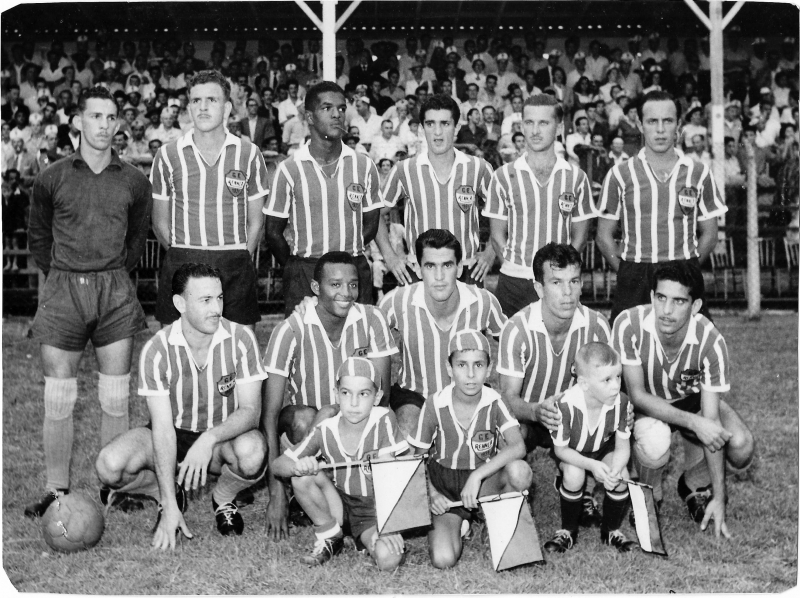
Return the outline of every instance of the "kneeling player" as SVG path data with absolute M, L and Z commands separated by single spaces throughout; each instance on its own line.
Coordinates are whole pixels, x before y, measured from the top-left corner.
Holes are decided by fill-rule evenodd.
M 615 321 L 612 335 L 614 345 L 621 355 L 626 386 L 637 413 L 634 429 L 633 457 L 640 480 L 653 486 L 655 500 L 662 501 L 661 475 L 669 459 L 672 431 L 677 428 L 684 440 L 685 473 L 678 479 L 678 493 L 685 502 L 691 516 L 705 530 L 713 518 L 716 535 L 729 536 L 725 519 L 726 509 L 725 460 L 736 469 L 749 468 L 754 452 L 754 438 L 736 411 L 719 395 L 730 390 L 727 347 L 724 339 L 713 323 L 699 313 L 703 303 L 699 296 L 702 274 L 697 266 L 689 262 L 676 261 L 660 265 L 655 271 L 650 305 L 638 306 L 622 312 Z
M 602 483 L 606 489 L 604 501 L 601 528 L 601 540 L 622 552 L 627 552 L 637 546 L 619 531 L 629 494 L 624 479 L 628 477 L 626 468 L 630 454 L 630 432 L 627 422 L 628 398 L 620 393 L 622 367 L 619 356 L 610 345 L 594 342 L 581 346 L 575 357 L 577 384 L 566 391 L 556 403 L 562 416 L 557 431 L 552 433 L 555 455 L 560 460 L 561 480 L 559 485 L 562 527 L 544 547 L 549 552 L 563 552 L 571 548 L 576 540 L 582 508 L 582 494 L 587 472 L 591 472 L 597 482 Z
M 100 481 L 119 492 L 147 495 L 160 502 L 158 520 L 152 545 L 158 548 L 174 548 L 176 535 L 179 529 L 188 537 L 192 537 L 182 515 L 186 507 L 185 491 L 205 485 L 208 472 L 220 476 L 212 494 L 217 528 L 223 535 L 242 534 L 244 523 L 234 503 L 236 493 L 256 483 L 265 474 L 266 440 L 257 429 L 260 415 L 260 393 L 262 382 L 267 376 L 260 361 L 255 336 L 249 328 L 222 318 L 222 289 L 219 271 L 207 265 L 187 263 L 178 268 L 172 280 L 173 302 L 181 315 L 179 320 L 159 331 L 143 348 L 139 368 L 140 381 L 139 394 L 146 397 L 151 420 L 147 427 L 136 428 L 118 437 L 101 451 L 96 466 Z
M 431 510 L 433 514 L 433 529 L 428 533 L 429 552 L 434 568 L 451 568 L 458 562 L 462 551 L 462 524 L 472 519 L 470 511 L 478 507 L 477 497 L 481 496 L 528 489 L 532 480 L 532 471 L 525 461 L 525 447 L 517 421 L 510 413 L 497 392 L 483 385 L 490 371 L 490 349 L 488 340 L 480 331 L 462 330 L 454 335 L 449 344 L 447 370 L 453 382 L 435 394 L 424 403 L 414 437 L 408 437 L 418 454 L 430 451 L 428 471 L 431 484 Z M 498 450 L 497 432 L 503 436 L 505 446 Z M 463 507 L 450 508 L 450 501 L 463 501 Z
M 322 565 L 342 551 L 344 528 L 355 538 L 357 546 L 365 547 L 381 570 L 392 571 L 400 565 L 404 551 L 403 537 L 397 534 L 378 537 L 374 497 L 371 476 L 362 466 L 338 467 L 333 470 L 333 481 L 321 469 L 317 456 L 321 455 L 330 462 L 361 461 L 369 456 L 380 457 L 402 453 L 408 450 L 408 444 L 401 438 L 394 414 L 386 408 L 377 406 L 381 396 L 381 379 L 372 363 L 364 358 L 347 358 L 337 372 L 336 399 L 340 409 L 338 414 L 319 423 L 305 439 L 273 462 L 272 469 L 275 476 L 290 477 L 296 498 L 313 522 L 317 541 L 311 554 L 302 558 L 302 562 L 309 565 Z

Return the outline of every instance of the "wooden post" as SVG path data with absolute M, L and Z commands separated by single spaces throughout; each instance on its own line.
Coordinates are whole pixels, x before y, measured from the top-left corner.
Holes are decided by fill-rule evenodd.
M 755 151 L 752 143 L 745 138 L 745 145 L 747 160 L 747 299 L 748 303 L 747 316 L 750 320 L 760 319 L 761 299 L 761 279 L 758 240 L 758 213 L 757 190 L 757 180 L 755 158 Z

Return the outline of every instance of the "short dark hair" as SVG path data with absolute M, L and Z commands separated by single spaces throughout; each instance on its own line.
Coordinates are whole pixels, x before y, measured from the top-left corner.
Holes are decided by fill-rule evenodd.
M 452 249 L 455 254 L 457 264 L 461 262 L 462 258 L 462 247 L 460 242 L 450 231 L 443 229 L 429 229 L 423 233 L 416 239 L 415 246 L 415 251 L 418 262 L 421 262 L 424 248 L 439 249 Z
M 209 69 L 199 71 L 188 79 L 186 86 L 187 93 L 190 93 L 191 89 L 195 86 L 208 83 L 217 83 L 222 89 L 225 100 L 230 102 L 231 86 L 227 78 L 218 71 L 216 70 Z
M 512 142 L 516 140 L 518 136 L 519 137 L 523 137 L 524 139 L 524 134 L 520 132 L 517 132 L 512 135 Z
M 703 298 L 704 292 L 704 285 L 702 273 L 697 265 L 687 260 L 677 260 L 663 263 L 656 268 L 653 278 L 652 291 L 655 292 L 660 281 L 673 281 L 687 288 L 692 301 Z
M 320 103 L 319 97 L 324 93 L 336 93 L 341 94 L 344 99 L 345 95 L 345 92 L 339 85 L 334 82 L 328 81 L 323 81 L 313 86 L 307 91 L 304 102 L 305 110 L 312 113 Z
M 564 115 L 564 110 L 563 106 L 555 97 L 548 94 L 536 94 L 528 97 L 523 104 L 523 113 L 525 106 L 531 106 L 535 107 L 542 106 L 549 106 L 555 108 L 556 120 L 561 121 Z
M 533 270 L 534 278 L 538 283 L 543 283 L 544 267 L 544 263 L 550 263 L 551 268 L 557 268 L 562 269 L 568 266 L 578 265 L 579 269 L 582 265 L 582 258 L 579 252 L 571 245 L 552 242 L 539 249 L 534 256 L 533 265 Z
M 458 104 L 450 95 L 442 94 L 435 94 L 428 97 L 422 105 L 419 112 L 419 120 L 424 123 L 427 111 L 434 110 L 447 110 L 451 112 L 453 121 L 457 124 L 460 119 L 461 112 Z
M 81 113 L 85 110 L 88 99 L 101 99 L 111 101 L 117 110 L 117 105 L 114 98 L 107 88 L 100 86 L 95 86 L 82 91 L 78 101 L 78 109 Z
M 322 275 L 324 271 L 324 267 L 329 264 L 338 264 L 351 265 L 357 269 L 355 261 L 352 255 L 346 252 L 340 251 L 331 251 L 321 256 L 315 265 L 313 276 L 313 280 L 320 283 L 322 279 Z
M 645 104 L 649 102 L 668 101 L 672 102 L 675 105 L 677 118 L 680 118 L 680 108 L 678 104 L 670 93 L 665 91 L 656 90 L 647 93 L 643 98 L 638 107 L 638 114 L 641 119 L 643 116 L 643 111 Z
M 219 270 L 208 264 L 188 262 L 181 265 L 174 273 L 172 279 L 172 295 L 182 295 L 188 285 L 188 281 L 192 278 L 215 278 L 221 280 L 221 275 Z

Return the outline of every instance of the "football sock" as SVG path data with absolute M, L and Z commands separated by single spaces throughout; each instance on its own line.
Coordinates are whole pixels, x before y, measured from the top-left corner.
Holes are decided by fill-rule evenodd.
M 647 484 L 653 487 L 653 495 L 655 500 L 659 501 L 663 499 L 662 485 L 661 482 L 663 473 L 665 466 L 657 468 L 652 468 L 646 467 L 639 462 L 635 465 L 639 474 L 639 481 L 644 484 Z
M 623 520 L 625 513 L 629 496 L 627 486 L 624 486 L 624 490 L 620 492 L 606 490 L 605 497 L 603 503 L 602 526 L 604 530 L 611 531 L 619 529 Z
M 317 538 L 322 540 L 342 535 L 342 530 L 339 524 L 334 519 L 329 522 L 324 524 L 313 526 L 314 532 Z
M 218 505 L 226 503 L 233 502 L 237 494 L 241 491 L 253 485 L 259 479 L 246 478 L 239 476 L 232 471 L 228 465 L 222 465 L 221 474 L 213 491 L 212 496 Z
M 119 488 L 115 489 L 115 492 L 131 494 L 136 494 L 148 496 L 160 503 L 160 493 L 156 473 L 146 469 L 139 472 L 137 476 L 130 482 Z
M 710 486 L 712 482 L 709 471 L 704 459 L 701 460 L 686 470 L 684 475 L 684 479 L 687 486 L 693 491 L 703 487 Z
M 100 372 L 98 384 L 98 396 L 102 411 L 100 435 L 101 447 L 105 446 L 115 438 L 129 429 L 129 422 L 128 405 L 130 390 L 130 374 L 116 376 L 106 375 Z
M 72 412 L 77 398 L 77 378 L 57 378 L 45 377 L 44 401 L 45 407 L 45 413 L 43 429 L 43 440 L 47 478 L 46 487 L 53 489 L 64 489 L 69 488 L 69 473 L 74 433 L 74 429 Z
M 562 528 L 570 531 L 575 539 L 577 535 L 580 518 L 582 511 L 582 490 L 572 491 L 566 490 L 562 482 L 560 489 L 560 499 Z

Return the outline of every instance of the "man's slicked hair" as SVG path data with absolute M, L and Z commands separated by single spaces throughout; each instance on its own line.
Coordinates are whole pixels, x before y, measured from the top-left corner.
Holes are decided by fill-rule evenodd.
M 462 261 L 462 247 L 460 242 L 450 231 L 443 229 L 429 229 L 423 233 L 416 239 L 415 246 L 415 252 L 418 261 L 421 265 L 423 252 L 424 248 L 439 249 L 450 249 L 454 251 L 457 265 Z
M 85 110 L 88 99 L 100 99 L 107 100 L 113 103 L 118 114 L 118 108 L 113 96 L 107 88 L 100 86 L 95 86 L 82 91 L 78 101 L 78 109 L 81 113 Z
M 571 245 L 551 242 L 538 250 L 534 256 L 533 267 L 534 278 L 538 283 L 543 283 L 544 267 L 545 263 L 550 263 L 551 268 L 563 269 L 569 266 L 582 266 L 582 258 L 579 252 Z
M 692 301 L 702 298 L 704 294 L 704 283 L 702 273 L 697 265 L 691 262 L 684 260 L 678 260 L 661 264 L 656 269 L 653 278 L 652 291 L 655 292 L 660 281 L 673 281 L 687 288 Z
M 680 107 L 673 96 L 669 92 L 658 90 L 653 90 L 655 91 L 648 92 L 642 99 L 638 106 L 638 113 L 641 120 L 643 117 L 643 110 L 646 103 L 650 102 L 667 101 L 671 102 L 675 105 L 677 118 L 680 118 Z
M 317 261 L 314 269 L 313 278 L 317 283 L 321 283 L 322 279 L 322 275 L 324 271 L 324 267 L 329 264 L 336 264 L 351 265 L 358 271 L 355 260 L 351 254 L 341 251 L 332 251 L 321 256 Z
M 427 111 L 435 110 L 447 110 L 451 112 L 452 118 L 455 125 L 459 122 L 461 115 L 460 107 L 456 101 L 450 95 L 442 94 L 435 94 L 428 97 L 422 105 L 419 112 L 419 121 L 424 124 Z
M 231 86 L 227 78 L 218 71 L 211 69 L 199 71 L 188 79 L 186 86 L 186 93 L 190 94 L 192 88 L 198 85 L 209 83 L 217 83 L 222 89 L 225 102 L 230 101 L 231 95 Z
M 189 262 L 182 265 L 176 270 L 172 278 L 172 295 L 182 295 L 186 288 L 190 279 L 195 278 L 213 278 L 221 280 L 221 272 L 216 268 L 204 263 L 195 263 Z
M 555 108 L 556 120 L 561 121 L 564 115 L 564 109 L 562 104 L 552 95 L 542 93 L 529 96 L 523 103 L 523 113 L 526 106 L 531 106 L 535 107 L 542 106 L 549 106 Z
M 323 81 L 313 86 L 307 91 L 304 102 L 305 110 L 308 112 L 312 112 L 316 109 L 320 102 L 319 98 L 324 93 L 338 93 L 344 98 L 346 97 L 344 91 L 339 85 L 334 82 L 328 81 Z

